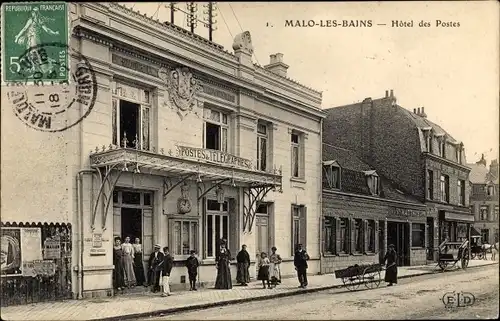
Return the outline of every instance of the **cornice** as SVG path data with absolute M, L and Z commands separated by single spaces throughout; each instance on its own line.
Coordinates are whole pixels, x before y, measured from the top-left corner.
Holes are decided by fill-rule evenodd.
M 471 171 L 471 168 L 447 159 L 441 157 L 428 152 L 422 152 L 425 157 L 438 162 L 438 163 L 450 166 L 464 171 L 468 173 Z
M 420 208 L 425 211 L 426 205 L 424 204 L 414 203 L 394 200 L 390 199 L 370 196 L 366 195 L 362 195 L 353 193 L 344 192 L 337 190 L 333 190 L 323 189 L 323 194 L 328 195 L 339 195 L 368 200 L 372 201 L 374 203 L 391 203 Z

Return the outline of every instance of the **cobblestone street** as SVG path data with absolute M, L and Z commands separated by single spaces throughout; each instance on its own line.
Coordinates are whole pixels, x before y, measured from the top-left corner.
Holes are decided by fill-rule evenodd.
M 499 297 L 498 288 L 499 284 L 498 265 L 475 269 L 471 269 L 448 274 L 435 274 L 400 280 L 397 286 L 389 287 L 382 285 L 377 289 L 348 292 L 344 289 L 336 289 L 262 302 L 254 302 L 185 313 L 155 318 L 154 320 L 283 320 L 287 319 L 292 320 L 342 320 L 429 319 L 481 319 L 498 317 Z M 474 305 L 467 307 L 454 307 L 446 310 L 442 301 L 443 294 L 454 291 L 471 292 L 475 297 Z

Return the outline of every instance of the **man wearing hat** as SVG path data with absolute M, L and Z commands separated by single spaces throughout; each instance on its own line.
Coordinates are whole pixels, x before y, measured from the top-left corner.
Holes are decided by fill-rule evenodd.
M 160 251 L 161 247 L 158 243 L 154 247 L 154 252 L 150 254 L 149 262 L 149 266 L 148 277 L 149 285 L 152 286 L 152 292 L 156 292 L 160 290 L 160 275 L 163 268 L 164 260 L 164 254 Z
M 393 284 L 397 284 L 397 254 L 395 250 L 395 246 L 391 243 L 388 247 L 388 250 L 384 258 L 384 262 L 387 262 L 386 265 L 385 277 L 384 281 L 388 283 L 389 283 L 388 286 L 392 286 Z

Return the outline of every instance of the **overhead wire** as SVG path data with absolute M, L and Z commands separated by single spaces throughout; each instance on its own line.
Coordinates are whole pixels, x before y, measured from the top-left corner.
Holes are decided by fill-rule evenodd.
M 228 25 L 220 8 L 220 6 L 217 7 L 217 8 L 225 24 L 227 29 L 231 36 L 231 38 L 235 39 L 234 38 L 234 37 L 230 30 L 229 26 Z
M 153 15 L 152 17 L 155 18 L 156 15 L 156 18 L 159 12 L 159 10 L 162 4 L 160 3 L 157 8 L 157 9 Z

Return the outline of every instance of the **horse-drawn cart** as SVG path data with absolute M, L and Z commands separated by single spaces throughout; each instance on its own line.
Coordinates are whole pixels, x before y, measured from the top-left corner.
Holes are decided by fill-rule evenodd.
M 448 268 L 454 267 L 457 262 L 461 261 L 461 268 L 463 269 L 467 268 L 469 262 L 470 256 L 470 249 L 468 240 L 464 240 L 463 242 L 453 242 L 445 241 L 439 246 L 438 251 L 438 265 L 443 272 Z
M 344 269 L 334 271 L 336 278 L 341 278 L 344 285 L 348 290 L 353 291 L 359 288 L 360 285 L 363 284 L 370 289 L 379 287 L 381 282 L 381 271 L 383 270 L 383 266 L 380 264 L 370 264 L 366 265 L 358 265 L 350 266 Z

